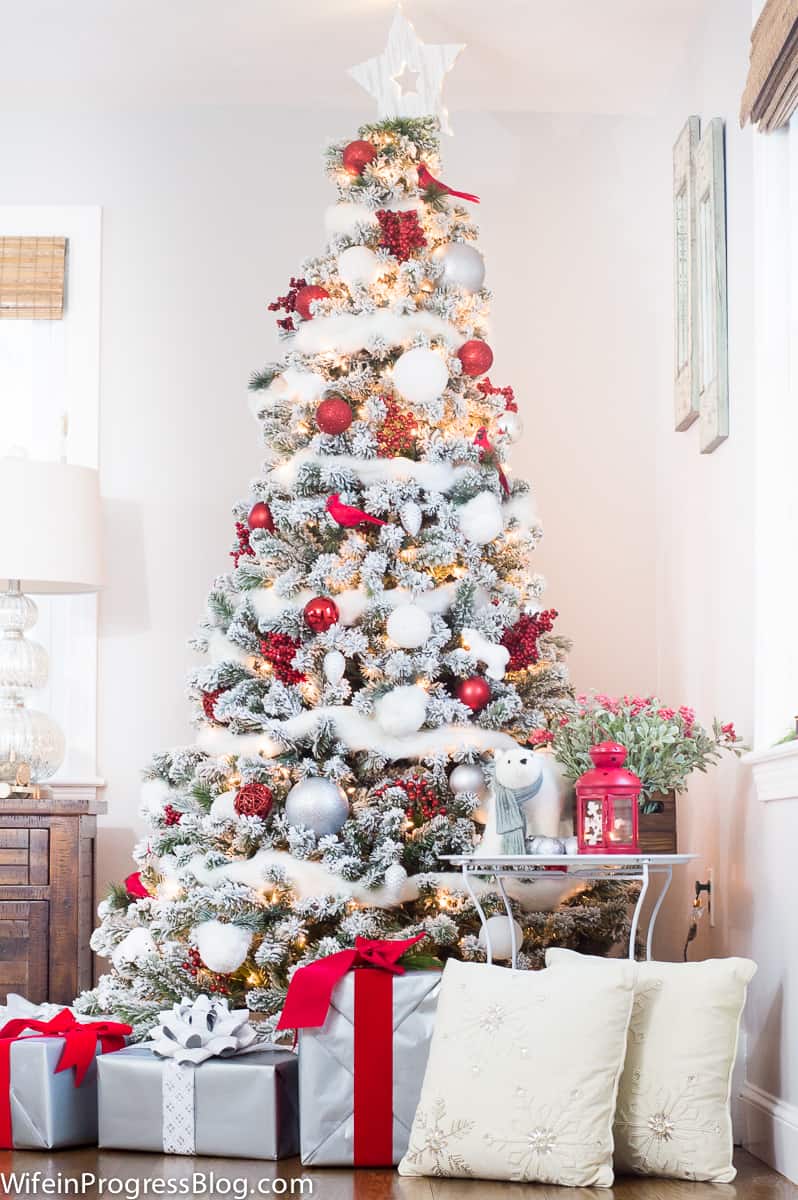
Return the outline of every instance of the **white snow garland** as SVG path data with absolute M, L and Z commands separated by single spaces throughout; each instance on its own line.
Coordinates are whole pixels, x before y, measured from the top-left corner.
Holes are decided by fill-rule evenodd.
M 282 401 L 292 404 L 301 404 L 310 403 L 320 400 L 328 385 L 327 380 L 318 373 L 289 367 L 274 378 L 268 388 L 251 393 L 249 397 L 250 408 L 255 417 L 275 401 Z
M 357 314 L 351 313 L 317 317 L 301 323 L 294 337 L 294 348 L 305 354 L 350 354 L 368 348 L 376 339 L 395 347 L 410 344 L 419 333 L 442 339 L 454 350 L 463 343 L 463 335 L 454 325 L 432 312 L 423 310 L 410 314 L 398 314 L 383 308 L 375 312 Z
M 407 737 L 392 736 L 382 731 L 377 723 L 348 706 L 319 706 L 275 724 L 274 738 L 264 733 L 233 734 L 223 727 L 205 727 L 198 733 L 197 746 L 213 755 L 258 755 L 274 757 L 281 752 L 282 746 L 277 739 L 281 730 L 290 738 L 308 736 L 322 720 L 332 721 L 338 737 L 351 752 L 372 751 L 391 761 L 406 759 L 415 760 L 439 753 L 453 757 L 468 749 L 487 751 L 500 747 L 518 745 L 515 740 L 503 732 L 472 725 L 448 725 L 433 729 L 422 730 Z
M 355 234 L 359 226 L 377 226 L 376 210 L 359 203 L 343 201 L 327 208 L 324 214 L 324 227 L 328 236 L 350 236 Z M 391 211 L 407 211 L 414 210 L 421 211 L 424 206 L 424 202 L 414 197 L 384 204 L 384 208 Z
M 471 627 L 464 627 L 462 631 L 462 638 L 464 645 L 474 656 L 477 660 L 486 664 L 486 675 L 490 678 L 498 680 L 503 679 L 510 656 L 509 649 L 499 644 L 491 642 L 477 630 Z
M 449 582 L 422 593 L 415 595 L 408 589 L 398 587 L 369 595 L 364 588 L 349 589 L 335 594 L 334 599 L 339 611 L 340 625 L 353 626 L 363 615 L 369 606 L 377 604 L 394 609 L 411 603 L 432 615 L 444 615 L 454 603 L 459 583 Z M 301 609 L 317 594 L 307 588 L 291 597 L 282 596 L 271 587 L 262 587 L 246 593 L 259 619 L 272 620 L 287 610 Z M 487 601 L 481 590 L 477 597 L 477 607 L 484 607 Z
M 411 480 L 431 492 L 447 493 L 468 473 L 474 470 L 473 465 L 454 467 L 450 464 L 411 460 L 403 457 L 366 459 L 343 455 L 319 455 L 306 448 L 299 451 L 291 458 L 272 469 L 271 476 L 282 486 L 289 490 L 293 489 L 301 468 L 306 465 L 317 467 L 323 471 L 349 471 L 367 485 L 389 481 Z
M 253 669 L 256 661 L 255 657 L 244 650 L 239 646 L 228 639 L 225 633 L 219 629 L 215 629 L 207 637 L 207 655 L 210 663 L 218 663 L 232 661 L 240 663 L 249 669 Z M 290 603 L 287 603 L 278 610 L 283 612 L 283 607 L 290 607 Z M 261 589 L 267 591 L 272 589 Z

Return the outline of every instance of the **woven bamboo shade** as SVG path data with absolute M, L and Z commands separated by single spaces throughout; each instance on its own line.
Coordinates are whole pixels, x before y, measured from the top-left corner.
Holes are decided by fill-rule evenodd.
M 798 106 L 798 0 L 767 0 L 751 34 L 750 67 L 741 106 L 740 122 L 743 127 L 749 120 L 763 132 L 770 132 L 786 125 Z
M 62 237 L 0 237 L 0 319 L 34 319 L 61 320 L 63 315 L 66 239 Z

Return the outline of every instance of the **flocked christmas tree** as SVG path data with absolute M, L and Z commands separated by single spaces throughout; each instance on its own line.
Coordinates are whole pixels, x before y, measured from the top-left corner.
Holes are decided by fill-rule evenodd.
M 386 53 L 352 73 L 380 97 L 383 119 L 327 151 L 327 170 L 339 198 L 326 214 L 327 248 L 305 264 L 276 303 L 284 356 L 252 378 L 253 406 L 267 451 L 263 471 L 237 509 L 234 568 L 214 583 L 196 648 L 206 657 L 190 684 L 198 731 L 195 745 L 156 755 L 144 785 L 143 808 L 150 830 L 134 852 L 139 870 L 103 903 L 92 945 L 114 965 L 79 1007 L 122 1015 L 144 1033 L 160 1009 L 183 996 L 212 990 L 275 1018 L 294 966 L 352 944 L 355 937 L 426 932 L 425 954 L 482 959 L 477 912 L 441 856 L 470 852 L 478 840 L 493 748 L 526 742 L 571 705 L 562 642 L 529 561 L 540 535 L 527 484 L 511 478 L 505 455 L 521 429 L 513 389 L 490 382 L 489 303 L 471 198 L 439 184 L 440 83 L 459 47 L 424 47 L 398 14 Z M 513 903 L 524 937 L 521 965 L 539 966 L 547 943 L 605 949 L 628 929 L 626 891 L 606 883 L 569 897 L 553 911 L 536 912 L 532 900 Z M 405 96 L 396 78 L 406 66 L 417 75 L 416 90 Z M 489 888 L 482 901 L 487 912 L 505 912 Z

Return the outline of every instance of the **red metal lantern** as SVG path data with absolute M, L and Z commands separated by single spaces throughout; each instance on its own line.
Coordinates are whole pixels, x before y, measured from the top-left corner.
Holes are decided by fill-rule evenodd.
M 585 773 L 576 781 L 577 827 L 578 852 L 582 854 L 601 853 L 638 853 L 638 803 L 642 785 L 638 776 L 623 767 L 628 752 L 623 745 L 615 742 L 602 742 L 592 747 L 589 753 L 595 767 Z

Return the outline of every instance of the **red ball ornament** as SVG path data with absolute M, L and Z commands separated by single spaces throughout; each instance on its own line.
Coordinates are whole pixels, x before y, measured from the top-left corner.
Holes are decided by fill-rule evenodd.
M 328 597 L 315 597 L 306 604 L 303 611 L 305 620 L 309 627 L 316 633 L 323 633 L 339 620 L 339 610 L 333 600 Z
M 251 509 L 248 515 L 247 523 L 250 530 L 260 529 L 264 529 L 270 532 L 274 532 L 274 524 L 272 514 L 268 505 L 264 502 L 257 502 Z
M 273 802 L 273 794 L 271 789 L 265 784 L 254 782 L 244 785 L 238 792 L 234 801 L 234 807 L 237 814 L 241 816 L 252 816 L 264 819 L 271 810 Z
M 332 395 L 321 402 L 316 411 L 315 418 L 317 426 L 322 433 L 333 435 L 341 434 L 349 428 L 353 420 L 353 415 L 351 407 L 341 395 Z
M 359 176 L 363 170 L 377 155 L 377 150 L 371 143 L 365 140 L 355 140 L 347 145 L 342 152 L 342 162 L 345 169 L 353 176 Z
M 295 309 L 304 320 L 309 320 L 312 316 L 310 309 L 310 305 L 313 301 L 328 298 L 329 294 L 325 288 L 317 285 L 307 285 L 300 288 L 297 292 L 295 298 Z
M 463 373 L 469 376 L 479 376 L 489 370 L 493 362 L 493 353 L 489 345 L 480 339 L 471 339 L 463 344 L 457 353 L 462 365 Z
M 490 686 L 484 677 L 475 676 L 461 681 L 456 688 L 454 696 L 474 712 L 480 711 L 489 702 L 491 695 Z

